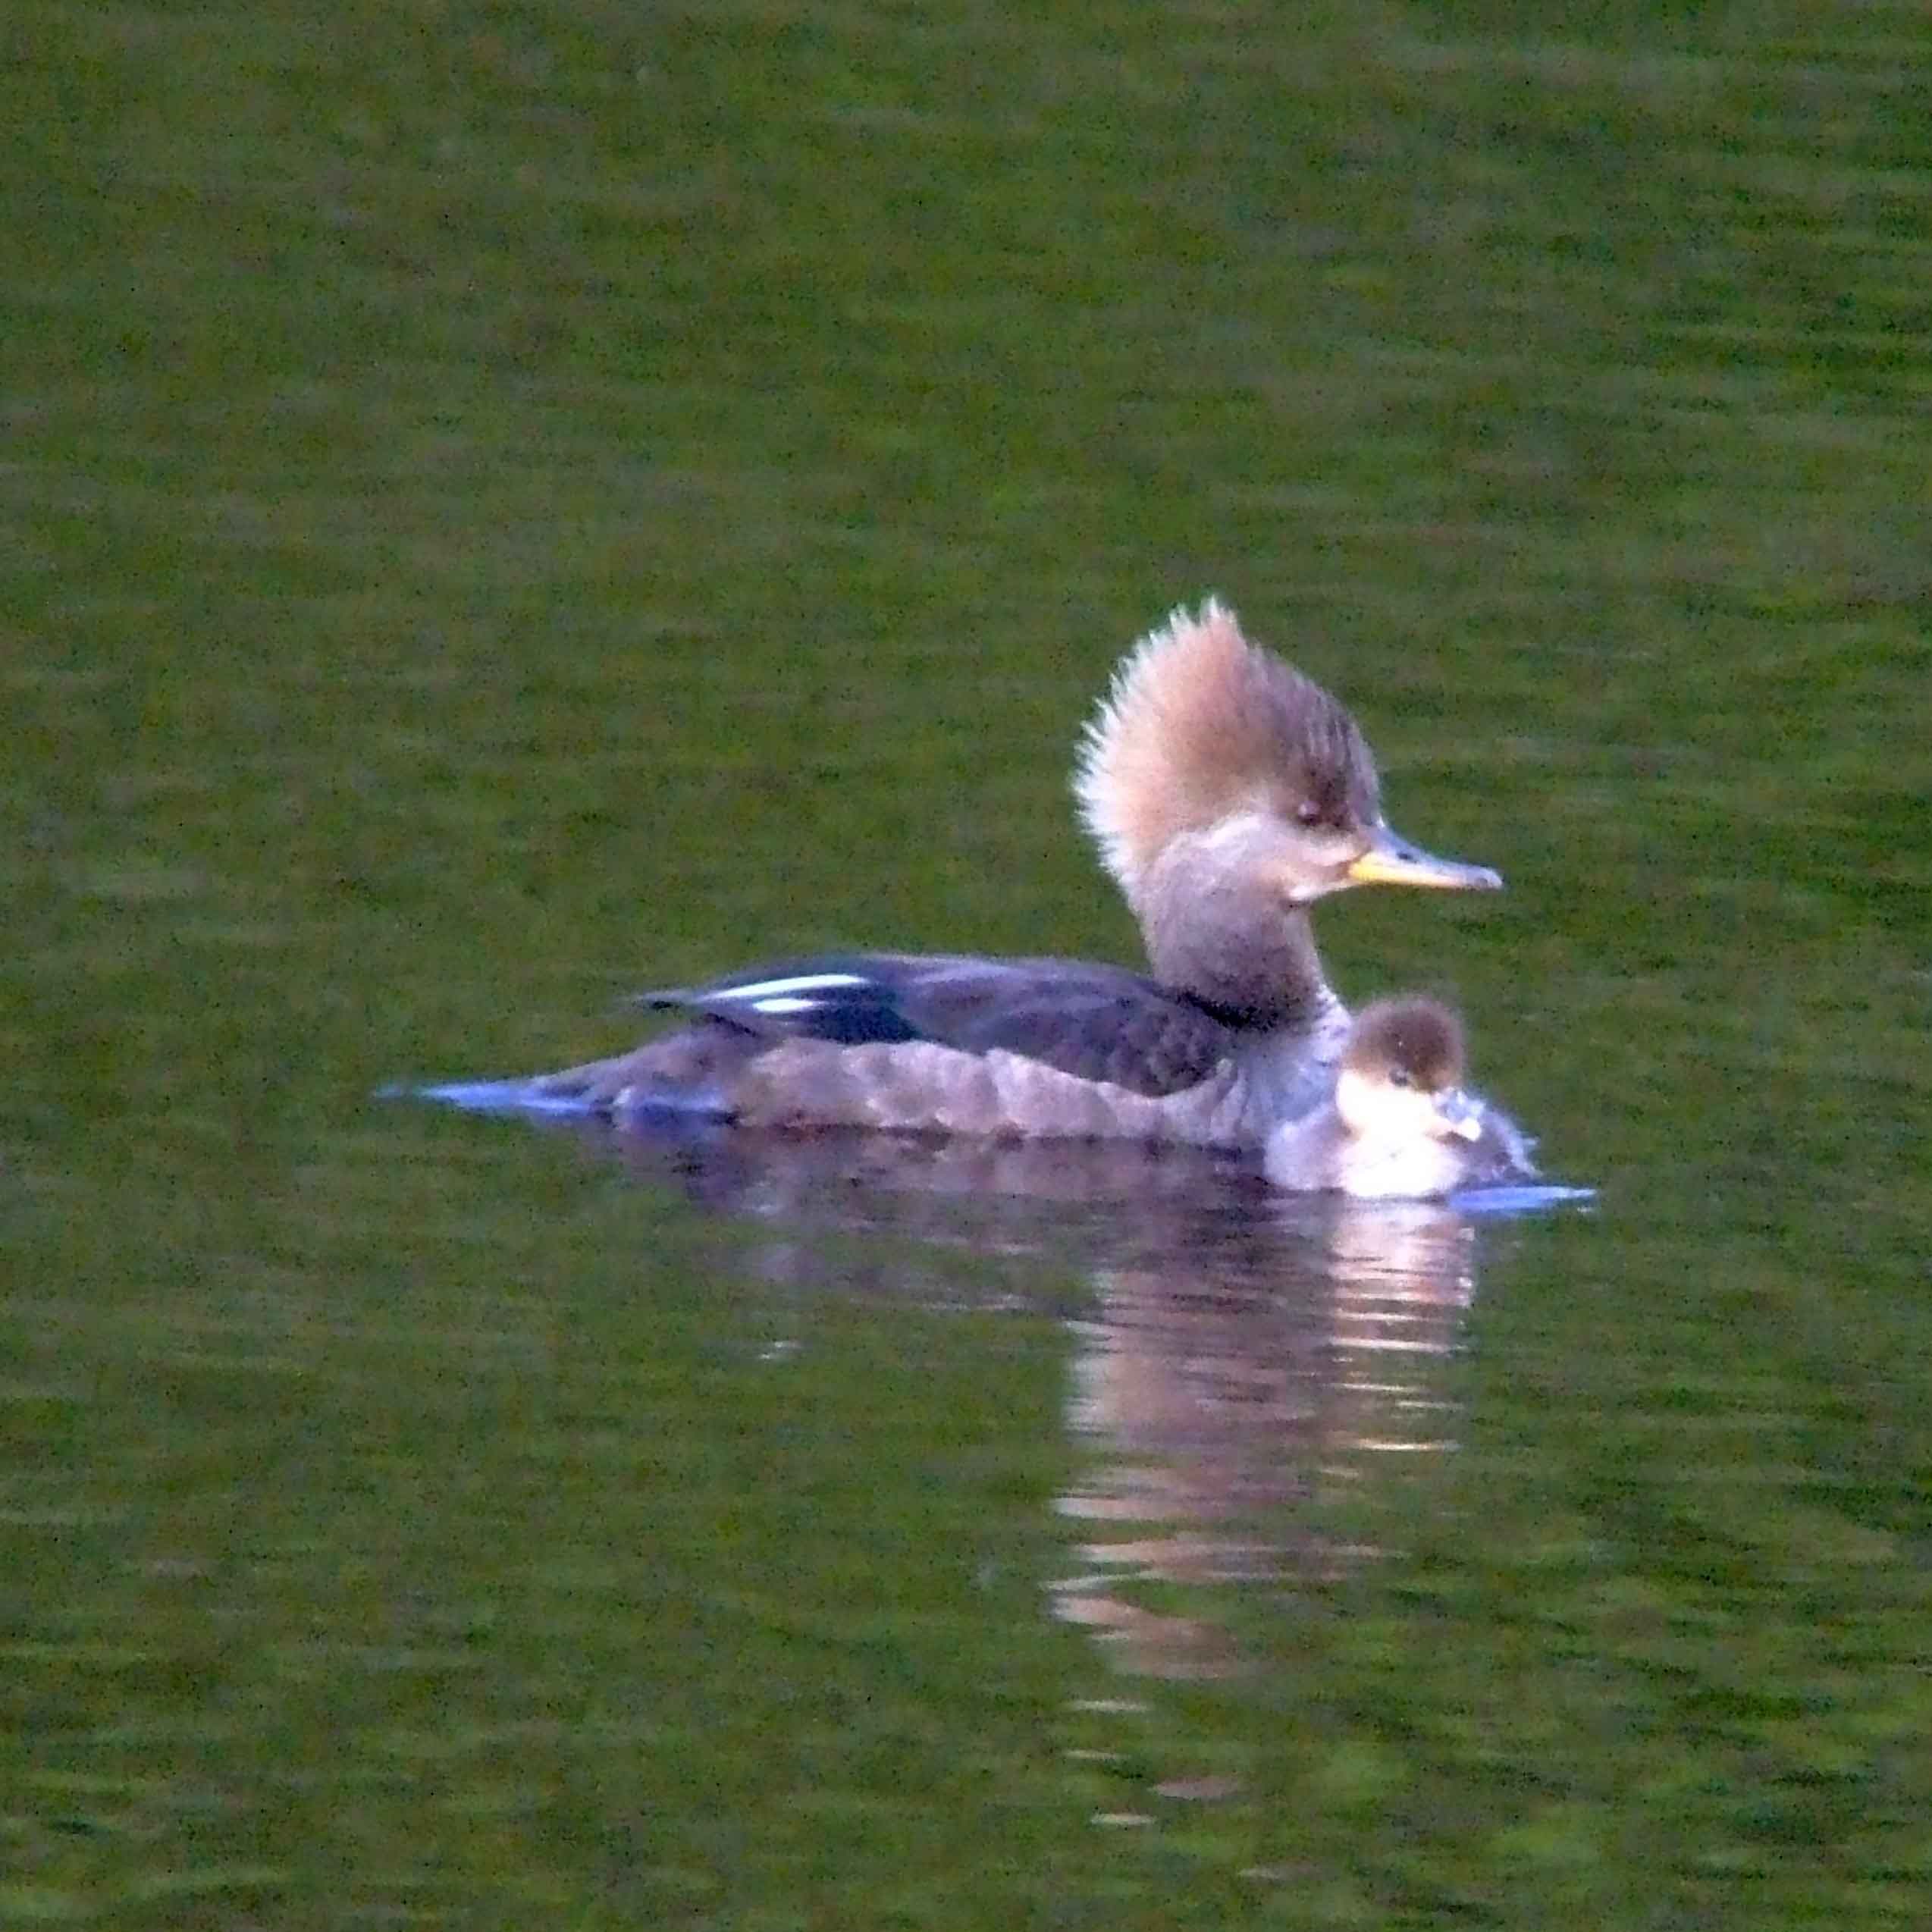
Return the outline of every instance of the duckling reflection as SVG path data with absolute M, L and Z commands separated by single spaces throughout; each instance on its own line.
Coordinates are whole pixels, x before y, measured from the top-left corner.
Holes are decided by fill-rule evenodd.
M 1532 1181 L 1538 1176 L 1525 1136 L 1502 1112 L 1464 1090 L 1464 1035 L 1457 1015 L 1437 1000 L 1413 995 L 1375 1002 L 1362 1011 L 1350 1031 L 1331 1096 L 1313 1113 L 1276 1128 L 1264 1151 L 1267 1176 L 1278 1187 L 1297 1191 L 1336 1191 L 1366 1199 L 1438 1198 L 1463 1187 Z
M 1360 1202 L 1332 1194 L 1278 1198 L 1251 1266 L 1218 1268 L 1204 1278 L 1118 1269 L 1102 1275 L 1096 1313 L 1073 1325 L 1078 1347 L 1068 1416 L 1093 1458 L 1061 1512 L 1090 1526 L 1074 1573 L 1055 1588 L 1055 1614 L 1092 1630 L 1116 1666 L 1133 1674 L 1182 1679 L 1231 1675 L 1247 1667 L 1227 1627 L 1213 1617 L 1154 1609 L 1138 1598 L 1145 1585 L 1213 1585 L 1332 1579 L 1377 1552 L 1328 1528 L 1342 1498 L 1396 1482 L 1455 1447 L 1455 1408 L 1441 1380 L 1476 1287 L 1479 1251 L 1476 1225 L 1440 1201 Z

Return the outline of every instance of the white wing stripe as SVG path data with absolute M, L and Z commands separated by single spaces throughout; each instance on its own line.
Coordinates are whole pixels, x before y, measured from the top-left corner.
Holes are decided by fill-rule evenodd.
M 874 983 L 864 976 L 837 972 L 786 977 L 743 984 L 717 991 L 701 990 L 707 1004 L 720 1005 L 742 1002 L 760 1010 L 783 1010 L 767 1008 L 766 1002 L 807 994 L 845 989 L 859 989 Z

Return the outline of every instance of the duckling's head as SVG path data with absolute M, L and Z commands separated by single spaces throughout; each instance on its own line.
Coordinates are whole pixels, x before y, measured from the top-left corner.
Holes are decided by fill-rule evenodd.
M 1350 1031 L 1337 1080 L 1335 1103 L 1344 1124 L 1355 1137 L 1378 1143 L 1407 1143 L 1427 1139 L 1477 1140 L 1484 1131 L 1482 1109 L 1462 1089 L 1465 1065 L 1463 1030 L 1457 1015 L 1438 1002 L 1416 995 L 1376 1002 L 1361 1009 Z
M 1435 858 L 1399 837 L 1382 818 L 1374 757 L 1350 713 L 1319 685 L 1244 638 L 1234 613 L 1211 597 L 1196 613 L 1179 609 L 1124 658 L 1084 735 L 1074 785 L 1084 817 L 1109 870 L 1138 909 L 1149 885 L 1178 849 L 1226 858 L 1239 853 L 1253 878 L 1290 906 L 1359 884 L 1382 883 L 1466 889 L 1498 889 L 1502 880 L 1488 868 Z

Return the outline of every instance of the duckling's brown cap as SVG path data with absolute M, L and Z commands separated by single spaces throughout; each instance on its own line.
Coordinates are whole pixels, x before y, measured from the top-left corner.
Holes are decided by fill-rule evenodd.
M 1374 1002 L 1360 1009 L 1351 1030 L 1344 1058 L 1347 1066 L 1373 1078 L 1384 1078 L 1397 1069 L 1406 1073 L 1413 1084 L 1427 1090 L 1441 1090 L 1460 1084 L 1466 1064 L 1463 1030 L 1457 1014 L 1438 1001 L 1421 996 L 1405 996 Z

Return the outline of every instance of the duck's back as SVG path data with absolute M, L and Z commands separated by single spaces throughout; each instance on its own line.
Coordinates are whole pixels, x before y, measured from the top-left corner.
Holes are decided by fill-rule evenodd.
M 1201 1003 L 1124 968 L 1084 961 L 852 952 L 815 956 L 641 996 L 641 1004 L 688 1014 L 691 1023 L 625 1054 L 545 1077 L 543 1091 L 599 1111 L 695 1110 L 762 1125 L 855 1125 L 1007 1134 L 1126 1136 L 1222 1144 L 1247 1138 L 1237 1116 L 1237 1029 Z

